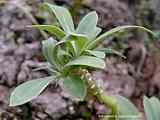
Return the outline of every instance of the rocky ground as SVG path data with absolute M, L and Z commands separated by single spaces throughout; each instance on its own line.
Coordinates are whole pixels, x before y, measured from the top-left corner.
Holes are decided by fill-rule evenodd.
M 10 2 L 5 4 L 0 4 L 0 120 L 74 120 L 79 120 L 90 119 L 92 113 L 92 119 L 97 120 L 96 114 L 104 112 L 104 106 L 94 101 L 77 103 L 71 100 L 65 92 L 60 87 L 55 85 L 54 83 L 49 86 L 45 92 L 36 99 L 29 103 L 18 107 L 8 107 L 8 101 L 11 91 L 18 85 L 30 79 L 43 77 L 48 75 L 47 71 L 42 70 L 40 71 L 35 71 L 33 70 L 43 65 L 44 61 L 41 51 L 41 42 L 45 36 L 37 30 L 25 28 L 28 25 L 34 24 L 35 22 L 42 23 L 48 23 L 52 21 L 50 19 L 46 20 L 39 14 L 39 9 L 44 0 L 30 0 L 26 1 L 14 0 L 10 0 Z M 134 34 L 129 35 L 123 38 L 120 37 L 123 41 L 126 47 L 123 48 L 123 51 L 127 57 L 127 59 L 123 59 L 116 56 L 109 56 L 106 60 L 106 69 L 103 71 L 96 71 L 92 72 L 98 83 L 104 88 L 107 93 L 112 95 L 121 94 L 131 99 L 143 113 L 142 100 L 143 95 L 151 96 L 153 95 L 160 96 L 160 60 L 159 53 L 152 48 L 148 47 L 146 38 L 144 34 L 139 37 L 135 37 Z M 151 22 L 150 19 L 145 19 L 151 14 L 144 14 L 135 10 L 142 8 L 137 5 L 140 3 L 135 0 L 84 0 L 79 12 L 78 15 L 84 15 L 87 11 L 96 10 L 100 18 L 99 24 L 105 31 L 118 25 L 131 24 L 141 24 L 145 23 L 145 25 Z M 153 8 L 149 8 L 149 12 L 152 10 L 155 14 L 155 18 L 150 25 L 149 27 L 157 30 L 160 28 L 155 25 L 158 20 L 157 16 L 159 15 L 156 10 L 156 4 Z M 54 2 L 60 5 L 65 5 L 72 9 L 75 1 L 69 0 L 55 0 Z M 103 44 L 105 46 L 111 45 L 115 46 L 119 37 L 113 37 L 106 40 Z M 160 47 L 159 43 L 156 43 L 156 48 Z M 143 19 L 136 17 L 144 15 Z M 36 20 L 36 21 L 31 18 L 30 13 Z M 140 23 L 137 19 L 140 19 Z M 24 11 L 27 9 L 28 12 Z

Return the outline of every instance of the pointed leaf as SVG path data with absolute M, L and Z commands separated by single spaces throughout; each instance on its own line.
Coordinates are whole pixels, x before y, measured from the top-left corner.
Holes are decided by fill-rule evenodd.
M 137 109 L 129 100 L 124 97 L 120 96 L 117 96 L 118 107 L 119 111 L 119 120 L 140 120 L 141 117 L 140 114 Z
M 86 95 L 87 91 L 86 85 L 84 80 L 83 80 L 78 76 L 74 76 L 76 75 L 72 76 L 68 76 L 63 82 L 64 87 L 66 90 L 67 91 L 74 97 L 75 97 L 81 100 L 85 100 L 84 99 Z
M 71 61 L 64 66 L 66 67 L 78 65 L 87 66 L 96 68 L 103 69 L 105 68 L 105 64 L 104 60 L 101 59 L 96 57 L 88 56 L 81 56 Z
M 102 29 L 98 27 L 97 27 L 93 35 L 93 38 L 95 38 L 101 33 Z
M 66 33 L 58 27 L 57 26 L 49 25 L 32 25 L 31 27 L 40 29 L 48 32 L 53 35 L 54 35 L 59 39 L 61 39 L 66 36 Z
M 105 58 L 105 53 L 101 51 L 89 50 L 87 50 L 85 51 L 92 55 L 99 58 Z
M 93 31 L 88 35 L 88 39 L 90 40 L 90 43 L 92 39 L 93 40 L 99 35 L 102 30 L 102 29 L 98 27 L 97 26 L 95 30 L 91 30 Z
M 108 31 L 101 35 L 96 39 L 89 44 L 88 49 L 91 49 L 98 45 L 98 43 L 104 40 L 105 40 L 105 38 L 115 34 L 117 32 L 128 29 L 139 29 L 149 33 L 150 34 L 154 37 L 156 37 L 155 34 L 155 33 L 148 29 L 144 27 L 131 25 L 132 26 L 126 25 L 124 26 L 120 26 L 112 29 Z
M 144 101 L 143 101 L 145 113 L 147 118 L 147 120 L 160 120 L 160 102 L 157 98 L 153 97 L 149 99 L 150 98 L 144 97 Z
M 123 58 L 126 58 L 123 54 L 111 48 L 98 48 L 100 49 L 96 49 L 103 52 L 105 52 L 105 54 L 108 54 L 106 55 L 110 54 L 114 54 L 119 56 Z
M 74 32 L 74 26 L 72 18 L 70 13 L 66 8 L 54 5 L 47 3 L 45 3 L 45 7 L 49 8 L 55 15 L 59 22 L 61 26 L 67 34 L 68 33 Z
M 47 77 L 34 80 L 29 81 L 24 83 L 20 85 L 16 88 L 14 90 L 11 94 L 10 101 L 10 106 L 14 106 L 21 105 L 30 101 L 37 97 L 48 85 L 53 79 L 53 76 L 49 76 L 51 77 Z
M 89 37 L 89 38 L 94 34 L 96 33 L 93 31 L 97 31 L 96 25 L 97 25 L 98 20 L 98 16 L 96 12 L 94 11 L 95 12 L 91 12 L 86 15 L 80 22 L 76 31 L 76 33 L 81 34 L 83 34 Z

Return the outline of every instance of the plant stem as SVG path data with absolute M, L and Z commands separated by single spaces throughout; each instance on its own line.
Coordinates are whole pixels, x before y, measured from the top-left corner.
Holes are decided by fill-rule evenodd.
M 88 92 L 90 94 L 93 96 L 96 96 L 97 99 L 107 107 L 110 107 L 112 111 L 111 116 L 114 116 L 111 118 L 109 118 L 109 120 L 116 120 L 116 118 L 115 118 L 118 114 L 118 108 L 117 101 L 115 97 L 106 95 L 102 89 L 103 88 L 101 88 L 96 84 L 95 79 L 94 81 L 90 73 L 85 69 L 81 69 L 80 72 L 82 79 L 85 79 L 87 84 Z M 108 120 L 108 119 L 104 119 L 107 120 Z M 107 115 L 106 116 L 107 118 Z

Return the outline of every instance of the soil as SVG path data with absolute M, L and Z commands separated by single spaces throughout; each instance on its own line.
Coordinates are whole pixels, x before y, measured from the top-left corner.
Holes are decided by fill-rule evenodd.
M 38 30 L 25 28 L 28 25 L 34 24 L 35 21 L 31 19 L 25 11 L 18 6 L 22 6 L 35 18 L 38 23 L 43 24 L 51 23 L 53 19 L 47 16 L 50 19 L 44 19 L 45 12 L 44 14 L 39 11 L 40 7 L 44 1 L 42 0 L 11 0 L 5 4 L 0 4 L 0 69 L 0 120 L 81 120 L 88 119 L 97 120 L 96 115 L 108 111 L 104 107 L 94 100 L 87 102 L 80 102 L 73 101 L 65 91 L 61 87 L 54 83 L 53 83 L 36 99 L 24 105 L 16 107 L 9 107 L 8 104 L 9 96 L 11 92 L 15 87 L 24 82 L 33 79 L 47 76 L 48 72 L 44 70 L 34 71 L 34 69 L 41 67 L 45 61 L 41 51 L 41 42 L 45 37 Z M 127 56 L 127 60 L 116 56 L 110 55 L 106 58 L 106 69 L 103 71 L 93 71 L 92 73 L 100 86 L 103 87 L 107 94 L 114 95 L 120 94 L 129 98 L 138 108 L 143 113 L 142 99 L 144 95 L 151 96 L 160 96 L 160 53 L 155 48 L 159 49 L 159 44 L 155 42 L 155 47 L 148 47 L 148 38 L 144 33 L 137 37 L 134 31 L 123 38 L 118 36 L 112 37 L 106 40 L 101 46 L 111 46 L 117 48 L 118 39 L 121 39 L 124 46 L 123 49 L 123 53 Z M 100 17 L 99 24 L 103 29 L 105 31 L 116 26 L 130 24 L 137 24 L 137 17 L 143 11 L 135 11 L 139 7 L 136 0 L 85 0 L 76 16 L 78 19 L 87 12 L 92 10 L 96 10 Z M 70 8 L 74 7 L 74 0 L 53 0 L 49 2 L 54 2 L 59 5 L 64 5 Z M 154 29 L 159 30 L 156 25 L 157 19 L 154 20 L 150 26 Z M 142 21 L 146 21 L 151 22 L 147 18 L 151 14 L 147 14 L 143 19 L 138 18 Z M 158 17 L 159 13 L 154 12 Z M 153 13 L 156 8 L 154 6 Z

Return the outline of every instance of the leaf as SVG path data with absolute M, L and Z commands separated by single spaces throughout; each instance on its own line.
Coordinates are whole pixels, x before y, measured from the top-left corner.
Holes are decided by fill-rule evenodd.
M 148 29 L 144 27 L 131 25 L 126 25 L 124 26 L 120 26 L 112 29 L 99 36 L 98 38 L 93 41 L 88 45 L 88 49 L 93 49 L 94 47 L 98 45 L 98 43 L 104 40 L 105 40 L 105 38 L 115 34 L 115 33 L 123 30 L 129 29 L 133 28 L 131 29 L 139 29 L 149 33 L 153 36 L 155 37 L 155 33 Z
M 58 51 L 58 56 L 65 56 L 72 57 L 69 53 L 61 49 Z
M 80 22 L 76 30 L 76 33 L 80 34 L 84 34 L 85 35 L 89 38 L 95 34 L 95 30 L 97 33 L 97 28 L 96 27 L 98 20 L 98 16 L 96 12 L 94 11 L 95 12 L 91 12 L 86 15 Z
M 49 39 L 42 42 L 42 48 L 43 54 L 48 62 L 52 65 L 56 67 L 56 61 L 54 59 L 54 55 L 53 57 L 54 53 L 54 48 L 57 43 L 57 41 L 50 37 Z
M 75 97 L 81 100 L 85 100 L 84 99 L 86 95 L 87 91 L 86 85 L 84 80 L 83 80 L 78 76 L 72 75 L 74 76 L 68 76 L 63 82 L 64 87 L 66 90 L 67 91 L 74 97 Z
M 103 30 L 101 28 L 97 27 L 94 34 L 93 35 L 94 37 L 93 38 L 97 37 L 101 32 Z
M 85 51 L 92 55 L 99 58 L 105 58 L 105 53 L 101 51 L 89 50 L 87 50 Z
M 51 77 L 47 77 L 34 80 L 29 81 L 22 84 L 15 88 L 13 92 L 11 93 L 10 102 L 10 106 L 15 106 L 24 104 L 32 100 L 38 96 L 48 85 L 53 79 L 53 76 L 49 76 Z
M 137 109 L 129 100 L 124 97 L 120 96 L 117 96 L 118 107 L 119 111 L 119 120 L 140 120 L 140 116 L 141 118 L 140 114 Z
M 97 27 L 96 28 L 96 29 L 91 31 L 93 32 L 89 35 L 88 36 L 88 37 L 90 41 L 88 42 L 91 42 L 91 40 L 95 39 L 100 33 L 102 30 L 101 28 Z
M 74 56 L 78 56 L 78 51 L 79 53 L 78 49 L 78 45 L 77 47 L 76 40 L 75 42 L 74 40 L 70 42 L 72 49 L 71 49 L 73 53 Z
M 75 31 L 74 28 L 74 26 L 72 18 L 70 13 L 66 8 L 54 5 L 47 3 L 43 4 L 45 5 L 45 7 L 49 8 L 55 15 L 64 31 L 67 33 L 70 33 Z
M 53 35 L 54 35 L 59 39 L 61 39 L 66 36 L 66 33 L 58 27 L 57 26 L 49 25 L 33 25 L 30 27 L 36 28 L 47 31 L 48 32 L 52 34 Z
M 88 41 L 87 37 L 85 36 L 73 35 L 73 38 L 71 38 L 75 41 L 75 45 L 77 50 L 77 55 L 79 55 L 85 50 L 85 46 Z
M 63 50 L 64 49 L 59 48 L 58 50 L 57 57 L 59 62 L 60 60 L 61 65 L 63 65 L 67 63 L 70 57 L 71 58 L 72 57 L 68 52 Z
M 98 50 L 106 53 L 107 54 L 114 54 L 119 56 L 123 58 L 126 58 L 123 54 L 111 48 L 100 48 L 96 50 Z
M 69 41 L 67 45 L 68 47 L 67 48 L 74 56 L 78 56 L 85 50 L 85 46 L 88 41 L 87 37 L 86 36 L 81 34 L 71 33 L 68 38 L 70 40 L 66 40 Z
M 160 120 L 160 102 L 157 98 L 153 97 L 149 99 L 150 98 L 144 97 L 143 106 L 144 104 L 145 115 L 146 113 L 147 120 Z
M 78 65 L 87 66 L 96 68 L 103 69 L 105 68 L 105 64 L 104 60 L 101 59 L 96 57 L 88 56 L 81 56 L 71 61 L 64 66 L 66 67 Z

